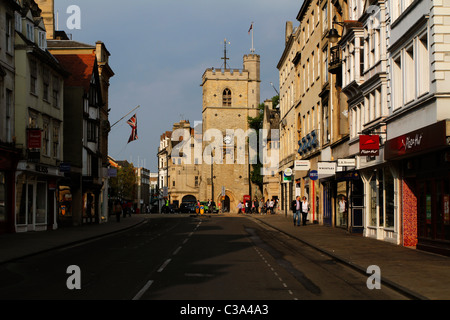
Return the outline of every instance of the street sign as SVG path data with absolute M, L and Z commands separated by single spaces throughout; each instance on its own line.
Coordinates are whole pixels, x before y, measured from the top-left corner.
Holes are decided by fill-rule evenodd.
M 317 180 L 318 180 L 318 171 L 316 170 L 311 170 L 309 175 L 310 179 L 314 181 Z

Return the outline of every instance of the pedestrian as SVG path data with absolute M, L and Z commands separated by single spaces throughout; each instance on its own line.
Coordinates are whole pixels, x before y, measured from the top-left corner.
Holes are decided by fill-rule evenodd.
M 273 209 L 274 207 L 274 203 L 273 198 L 272 198 L 269 203 L 270 211 L 271 215 L 272 214 L 274 213 Z
M 302 221 L 304 226 L 306 226 L 307 216 L 310 209 L 308 201 L 307 201 L 305 196 L 303 196 L 301 205 L 302 215 Z
M 238 214 L 241 214 L 242 212 L 242 204 L 240 200 L 237 207 L 238 209 Z
M 249 203 L 248 202 L 250 201 L 245 201 L 245 213 L 248 214 L 249 212 Z
M 259 213 L 259 203 L 257 199 L 258 198 L 255 198 L 254 203 L 254 213 L 257 214 Z
M 292 201 L 291 208 L 293 212 L 293 219 L 294 227 L 297 223 L 297 226 L 300 226 L 300 215 L 301 205 L 300 196 L 297 196 L 295 200 Z
M 122 208 L 119 202 L 117 201 L 116 200 L 114 207 L 114 212 L 116 216 L 116 221 L 119 222 L 120 222 L 120 217 L 122 213 Z
M 262 197 L 259 202 L 259 213 L 262 214 L 263 214 L 263 210 L 264 202 Z

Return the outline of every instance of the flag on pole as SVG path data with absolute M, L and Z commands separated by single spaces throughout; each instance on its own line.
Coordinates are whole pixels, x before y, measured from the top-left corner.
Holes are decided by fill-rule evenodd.
M 131 134 L 129 138 L 128 143 L 130 142 L 138 139 L 137 130 L 137 121 L 136 114 L 128 120 L 127 123 L 131 126 L 132 130 Z
M 250 27 L 248 31 L 248 34 L 250 34 L 250 33 L 253 28 L 253 22 L 252 22 Z

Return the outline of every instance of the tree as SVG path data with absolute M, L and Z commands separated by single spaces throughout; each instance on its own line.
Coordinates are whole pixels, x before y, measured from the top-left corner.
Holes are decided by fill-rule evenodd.
M 135 199 L 137 187 L 136 186 L 137 177 L 136 172 L 134 166 L 126 161 L 122 161 L 120 166 L 117 170 L 117 176 L 110 178 L 110 185 L 111 191 L 110 196 L 116 198 L 120 200 L 125 200 L 132 201 Z
M 248 117 L 248 123 L 250 128 L 255 130 L 258 138 L 257 141 L 259 141 L 259 130 L 263 128 L 264 110 L 265 105 L 262 102 L 258 107 L 259 111 L 257 117 Z M 258 161 L 256 164 L 252 164 L 252 170 L 250 174 L 250 178 L 251 182 L 257 185 L 262 192 L 263 188 L 263 176 L 261 175 L 262 163 Z M 272 104 L 274 108 L 278 105 L 279 101 L 279 95 L 272 97 Z M 259 158 L 259 154 L 260 150 L 258 148 L 258 160 Z

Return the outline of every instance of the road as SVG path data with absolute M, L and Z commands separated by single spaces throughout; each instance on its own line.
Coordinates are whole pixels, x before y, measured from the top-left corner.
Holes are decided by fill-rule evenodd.
M 220 215 L 193 217 L 185 215 L 168 215 L 162 218 L 151 218 L 141 226 L 110 236 L 5 264 L 0 267 L 0 300 L 31 300 L 42 299 L 61 300 L 266 300 L 321 300 L 325 299 L 354 300 L 368 299 L 397 300 L 406 298 L 385 286 L 380 290 L 369 290 L 366 285 L 367 277 L 300 242 L 250 217 L 242 216 L 229 217 Z M 76 274 L 67 271 L 68 266 L 79 266 L 80 289 L 69 289 L 68 285 Z

